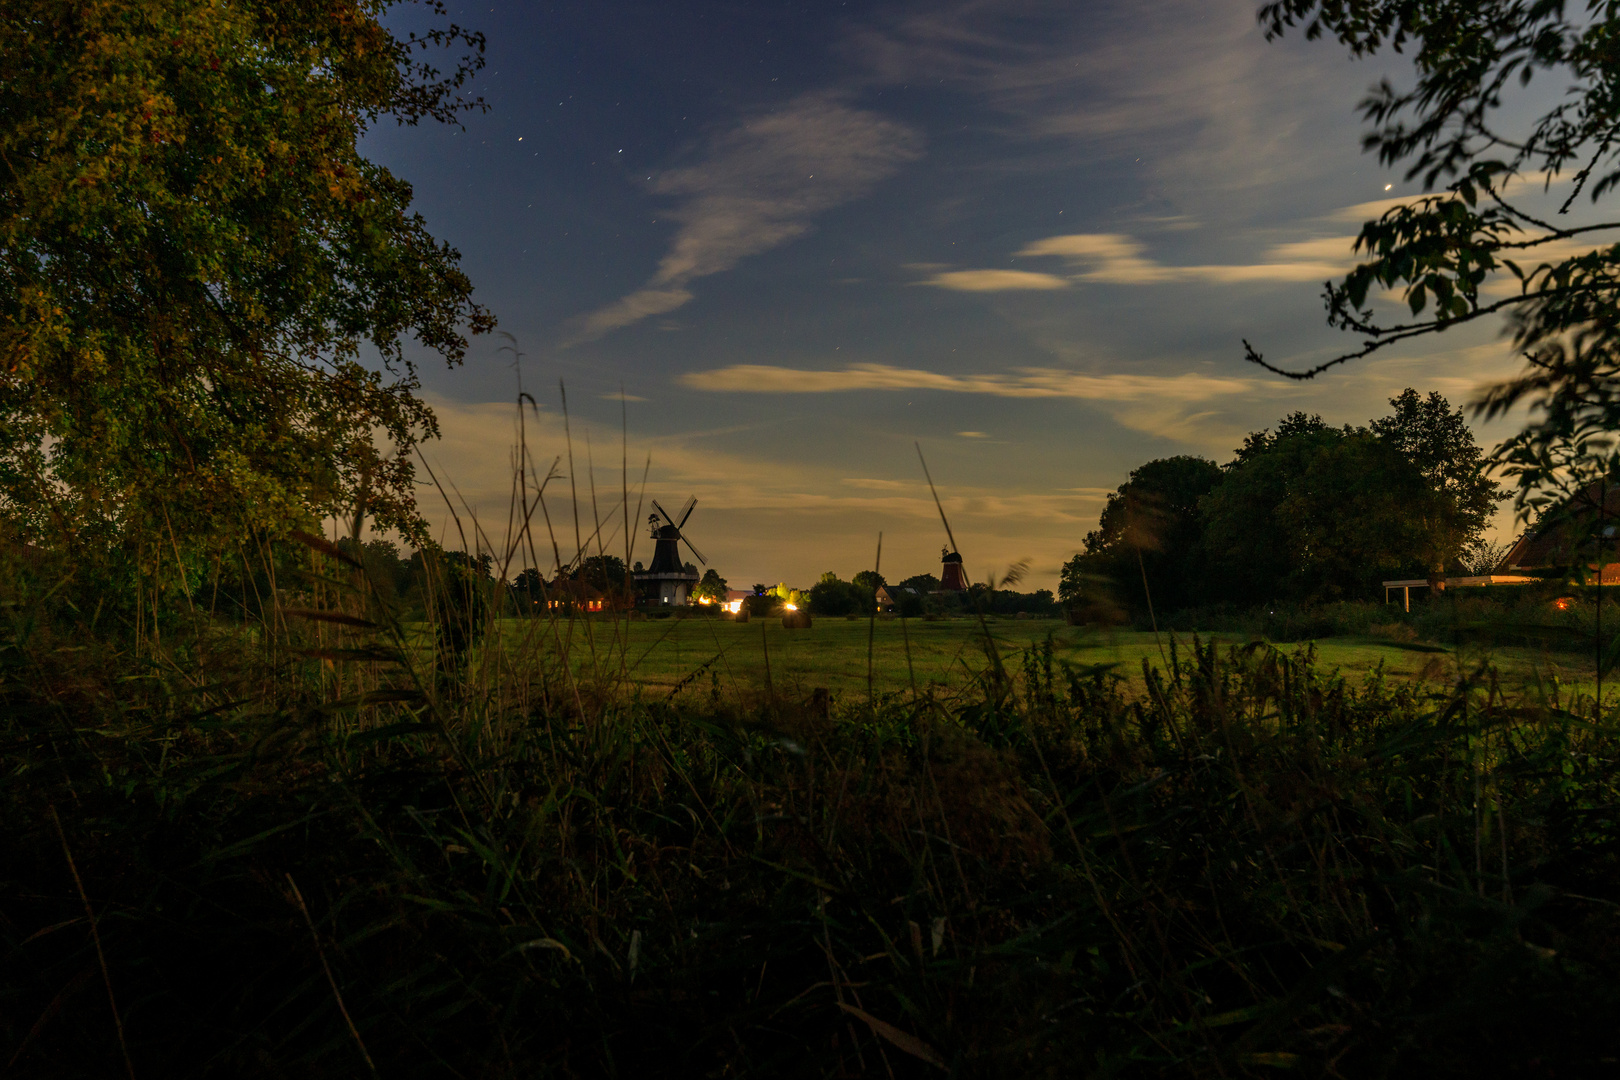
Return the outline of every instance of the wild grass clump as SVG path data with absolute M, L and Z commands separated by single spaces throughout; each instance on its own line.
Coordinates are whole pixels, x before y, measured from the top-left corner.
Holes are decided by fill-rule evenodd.
M 1318 1075 L 1590 1075 L 1617 1055 L 1616 739 L 1611 712 L 1590 699 L 1529 696 L 1499 685 L 1491 669 L 1461 670 L 1447 689 L 1322 672 L 1309 649 L 1228 648 L 1172 637 L 1135 697 L 1114 668 L 1065 665 L 1048 647 L 1005 658 L 988 647 L 977 680 L 958 691 L 790 701 L 769 684 L 738 698 L 704 676 L 654 698 L 625 677 L 612 619 L 495 620 L 525 637 L 456 651 L 424 648 L 368 596 L 363 576 L 329 545 L 308 558 L 300 604 L 259 625 L 196 615 L 139 646 L 100 630 L 47 572 L 13 577 L 0 614 L 0 729 L 6 765 L 0 808 L 7 857 L 0 865 L 0 1054 L 12 1076 L 825 1075 L 1259 1075 L 1280 1066 Z

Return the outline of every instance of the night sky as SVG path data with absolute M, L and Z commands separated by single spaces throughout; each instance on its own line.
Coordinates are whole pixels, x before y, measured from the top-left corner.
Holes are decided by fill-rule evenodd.
M 1264 41 L 1251 0 L 704 3 L 451 4 L 450 16 L 488 35 L 487 66 L 472 86 L 492 107 L 464 128 L 377 128 L 365 149 L 415 186 L 417 206 L 437 235 L 453 245 L 506 337 L 476 339 L 463 369 L 424 359 L 424 382 L 445 434 L 424 452 L 498 542 L 506 528 L 519 378 L 541 407 L 526 428 L 536 462 L 565 457 L 547 504 L 574 546 L 558 381 L 567 385 L 581 514 L 590 521 L 590 461 L 609 550 L 623 554 L 621 388 L 626 396 L 632 514 L 649 453 L 648 496 L 671 508 L 696 495 L 690 536 L 733 587 L 783 580 L 806 587 L 828 569 L 846 578 L 872 565 L 880 529 L 888 579 L 936 570 L 944 536 L 912 444 L 920 443 L 973 578 L 1030 558 L 1029 587 L 1049 587 L 1127 471 L 1152 458 L 1190 452 L 1225 462 L 1244 435 L 1298 408 L 1364 424 L 1406 385 L 1465 402 L 1477 385 L 1514 367 L 1497 325 L 1465 328 L 1296 386 L 1243 363 L 1244 336 L 1275 361 L 1312 362 L 1355 344 L 1322 323 L 1321 282 L 1351 266 L 1350 238 L 1379 201 L 1423 191 L 1361 152 L 1357 102 L 1377 79 L 1409 80 L 1398 56 L 1353 63 L 1334 42 Z M 435 494 L 423 503 L 439 528 L 447 519 Z M 640 526 L 635 558 L 651 557 Z M 1487 444 L 1508 431 L 1476 429 Z

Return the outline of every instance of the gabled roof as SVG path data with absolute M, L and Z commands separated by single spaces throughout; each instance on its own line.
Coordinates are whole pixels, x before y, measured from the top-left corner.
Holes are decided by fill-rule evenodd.
M 1577 523 L 1559 515 L 1560 519 L 1543 528 L 1531 529 L 1519 538 L 1496 568 L 1496 573 L 1503 573 L 1514 569 L 1567 566 L 1581 560 L 1583 554 L 1575 549 L 1582 544 L 1590 546 L 1593 537 L 1573 534 Z M 1597 512 L 1601 499 L 1602 506 L 1600 516 L 1603 521 L 1620 524 L 1620 480 L 1600 481 L 1589 484 L 1572 502 L 1578 500 L 1593 512 Z M 1596 553 L 1589 550 L 1584 556 L 1590 557 Z
M 604 595 L 602 591 L 584 581 L 560 578 L 546 584 L 547 598 L 553 600 L 572 600 L 577 602 L 603 599 Z

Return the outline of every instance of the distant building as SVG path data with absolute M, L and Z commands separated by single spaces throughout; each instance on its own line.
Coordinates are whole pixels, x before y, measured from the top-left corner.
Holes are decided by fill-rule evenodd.
M 547 607 L 554 610 L 570 608 L 581 611 L 603 611 L 607 605 L 607 598 L 602 591 L 584 581 L 559 578 L 545 585 Z
M 1544 525 L 1529 530 L 1520 536 L 1490 574 L 1439 576 L 1427 579 L 1399 579 L 1382 581 L 1386 602 L 1398 597 L 1409 612 L 1412 590 L 1426 588 L 1436 591 L 1460 587 L 1481 587 L 1530 584 L 1542 579 L 1547 571 L 1562 571 L 1581 565 L 1602 585 L 1620 584 L 1620 562 L 1611 561 L 1620 551 L 1620 481 L 1594 481 L 1564 505 L 1572 513 L 1551 515 Z
M 687 569 L 680 559 L 679 545 L 684 539 L 678 525 L 670 522 L 661 525 L 656 514 L 648 519 L 656 545 L 651 565 L 643 572 L 634 574 L 634 579 L 650 600 L 654 599 L 661 605 L 683 606 L 688 604 L 690 595 L 700 580 L 700 575 L 694 570 Z
M 1529 530 L 1518 539 L 1495 570 L 1496 574 L 1538 570 L 1561 570 L 1583 563 L 1593 572 L 1602 563 L 1600 582 L 1605 585 L 1620 583 L 1620 562 L 1613 561 L 1620 553 L 1620 481 L 1594 481 L 1571 500 L 1577 509 L 1583 506 L 1590 517 L 1560 515 L 1546 526 Z
M 963 565 L 963 560 L 960 554 L 943 548 L 941 559 L 942 564 L 939 592 L 958 592 L 967 590 L 968 582 Z

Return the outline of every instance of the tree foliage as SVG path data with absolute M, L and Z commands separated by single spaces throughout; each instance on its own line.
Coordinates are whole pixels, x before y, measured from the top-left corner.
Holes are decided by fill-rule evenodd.
M 600 554 L 586 557 L 579 565 L 564 575 L 571 580 L 585 583 L 607 594 L 623 594 L 626 590 L 629 573 L 623 560 L 611 554 Z
M 808 608 L 814 614 L 828 616 L 841 616 L 855 614 L 867 615 L 875 610 L 875 590 L 854 582 L 842 580 L 833 571 L 827 571 L 808 592 Z
M 906 578 L 899 582 L 896 587 L 900 589 L 911 589 L 923 595 L 937 591 L 940 587 L 940 581 L 938 577 L 930 573 L 925 573 Z
M 1478 563 L 1483 533 L 1499 495 L 1484 470 L 1484 457 L 1461 414 L 1436 392 L 1424 397 L 1409 389 L 1390 401 L 1393 412 L 1365 427 L 1330 428 L 1317 416 L 1294 412 L 1272 429 L 1250 433 L 1225 467 L 1194 457 L 1163 458 L 1138 467 L 1108 500 L 1096 529 L 1061 572 L 1059 599 L 1065 607 L 1103 617 L 1115 603 L 1145 614 L 1144 576 L 1156 611 L 1212 602 L 1250 604 L 1279 599 L 1314 601 L 1368 594 L 1379 579 L 1433 575 L 1457 569 L 1464 555 Z
M 755 616 L 768 616 L 776 611 L 781 602 L 773 586 L 762 583 L 756 583 L 751 593 L 744 601 L 744 605 L 749 614 Z
M 870 590 L 874 592 L 878 589 L 886 586 L 886 581 L 880 573 L 874 570 L 863 570 L 856 573 L 851 580 L 853 584 Z
M 1145 574 L 1154 603 L 1164 610 L 1190 604 L 1199 587 L 1203 560 L 1199 503 L 1221 480 L 1221 470 L 1214 462 L 1188 455 L 1151 461 L 1132 471 L 1126 482 L 1108 497 L 1097 528 L 1085 537 L 1083 557 L 1060 585 L 1065 591 L 1065 602 L 1077 601 L 1084 590 L 1082 582 L 1087 574 L 1111 578 L 1137 607 L 1145 606 L 1142 579 Z
M 1304 424 L 1296 420 L 1286 434 L 1253 436 L 1248 451 L 1233 462 L 1204 505 L 1205 543 L 1212 554 L 1211 571 L 1225 599 L 1252 602 L 1281 597 L 1303 600 L 1334 599 L 1366 594 L 1378 579 L 1444 570 L 1444 560 L 1458 553 L 1445 498 L 1396 444 L 1365 429 L 1327 427 L 1317 417 Z
M 694 597 L 701 598 L 706 598 L 717 604 L 722 604 L 726 602 L 728 593 L 728 583 L 714 568 L 708 568 L 693 593 Z
M 1516 482 L 1521 513 L 1564 497 L 1594 475 L 1609 476 L 1618 464 L 1611 432 L 1620 426 L 1620 251 L 1611 238 L 1620 221 L 1576 221 L 1569 212 L 1582 199 L 1600 203 L 1620 182 L 1620 7 L 1598 0 L 1573 5 L 1557 0 L 1279 0 L 1264 6 L 1259 17 L 1270 39 L 1301 27 L 1309 39 L 1330 34 L 1358 58 L 1391 48 L 1410 56 L 1417 78 L 1409 89 L 1382 83 L 1360 106 L 1371 127 L 1363 142 L 1386 165 L 1405 165 L 1407 177 L 1446 186 L 1432 195 L 1397 205 L 1362 227 L 1356 246 L 1366 261 L 1324 292 L 1330 324 L 1363 336 L 1362 346 L 1305 371 L 1283 371 L 1248 346 L 1251 361 L 1303 378 L 1394 344 L 1497 313 L 1505 315 L 1512 342 L 1528 363 L 1521 376 L 1492 387 L 1477 404 L 1491 416 L 1528 401 L 1540 415 L 1496 455 Z M 1524 210 L 1522 193 L 1537 185 L 1568 184 L 1556 214 L 1539 216 Z M 1412 317 L 1390 321 L 1374 316 L 1367 297 L 1379 289 L 1400 293 Z M 1535 80 L 1553 102 L 1537 115 L 1513 94 Z M 1538 496 L 1547 486 L 1562 487 L 1562 494 Z
M 175 0 L 16 0 L 0 9 L 0 508 L 26 528 L 84 540 L 144 534 L 168 549 L 233 539 L 364 504 L 379 523 L 417 535 L 409 450 L 436 429 L 405 348 L 409 338 L 458 364 L 467 336 L 491 327 L 451 249 L 435 240 L 411 208 L 410 186 L 361 154 L 358 140 L 378 122 L 451 121 L 468 106 L 458 89 L 481 63 L 482 37 L 451 24 L 423 36 L 394 35 L 380 21 L 392 0 L 200 4 Z M 440 45 L 467 52 L 448 75 L 426 63 L 422 50 Z

